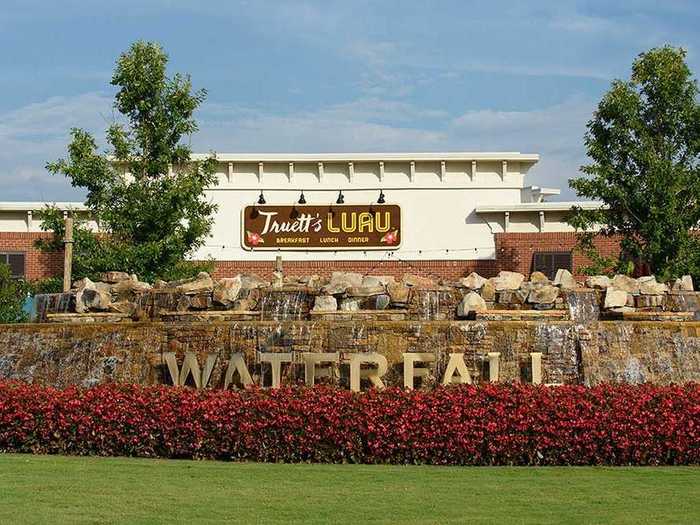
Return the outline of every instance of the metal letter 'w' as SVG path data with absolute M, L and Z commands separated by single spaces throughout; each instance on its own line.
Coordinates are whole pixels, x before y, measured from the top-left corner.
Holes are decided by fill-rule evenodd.
M 197 389 L 204 389 L 208 384 L 217 359 L 217 354 L 209 353 L 207 356 L 203 371 L 200 368 L 196 354 L 193 352 L 185 352 L 181 369 L 178 366 L 175 353 L 171 352 L 163 353 L 163 362 L 167 365 L 172 382 L 176 386 L 184 386 L 189 375 L 191 374 Z

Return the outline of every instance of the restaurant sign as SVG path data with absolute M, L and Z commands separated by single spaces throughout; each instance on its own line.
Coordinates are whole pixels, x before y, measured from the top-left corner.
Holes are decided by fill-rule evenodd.
M 246 206 L 243 211 L 242 246 L 249 250 L 387 250 L 398 248 L 401 242 L 401 211 L 399 205 L 325 205 L 261 206 Z

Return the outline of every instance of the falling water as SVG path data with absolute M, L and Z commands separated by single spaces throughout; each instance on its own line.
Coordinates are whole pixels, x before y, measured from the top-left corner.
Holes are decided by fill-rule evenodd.
M 38 322 L 44 322 L 48 314 L 65 313 L 70 312 L 73 295 L 69 292 L 62 293 L 40 294 L 35 295 L 35 304 L 36 310 L 31 319 Z
M 309 310 L 309 294 L 304 291 L 298 291 L 270 290 L 265 293 L 260 303 L 261 319 L 266 320 L 286 321 L 289 320 L 301 320 Z
M 600 309 L 598 301 L 598 297 L 596 293 L 592 291 L 571 291 L 566 293 L 565 299 L 568 306 L 571 320 L 576 324 L 587 324 L 593 322 L 598 321 L 600 317 Z

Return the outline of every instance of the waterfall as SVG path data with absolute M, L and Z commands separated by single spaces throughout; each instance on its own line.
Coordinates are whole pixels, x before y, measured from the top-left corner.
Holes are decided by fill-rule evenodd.
M 261 319 L 266 320 L 284 321 L 291 320 L 300 320 L 305 317 L 309 310 L 309 295 L 306 291 L 296 290 L 289 291 L 281 290 L 269 290 L 264 295 L 260 303 Z
M 36 322 L 45 322 L 48 314 L 61 314 L 70 312 L 73 296 L 71 292 L 66 292 L 62 293 L 38 294 L 35 297 L 35 307 L 36 309 L 32 316 L 32 320 Z
M 565 295 L 565 300 L 568 306 L 571 320 L 576 324 L 586 324 L 600 320 L 600 309 L 596 292 L 592 291 L 568 291 Z

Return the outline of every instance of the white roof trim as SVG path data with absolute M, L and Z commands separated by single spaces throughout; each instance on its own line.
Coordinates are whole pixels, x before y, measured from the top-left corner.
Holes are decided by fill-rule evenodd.
M 579 201 L 577 202 L 547 202 L 525 203 L 517 203 L 501 205 L 492 205 L 478 206 L 475 210 L 477 214 L 510 212 L 512 213 L 523 212 L 554 211 L 569 211 L 572 207 L 576 206 L 586 210 L 596 210 L 602 208 L 604 204 L 598 201 Z
M 443 161 L 513 161 L 535 163 L 539 161 L 539 155 L 535 154 L 515 152 L 409 152 L 405 153 L 310 153 L 306 154 L 300 153 L 215 153 L 216 159 L 221 162 L 354 162 L 378 162 Z M 194 161 L 209 158 L 210 154 L 193 153 L 191 157 Z
M 28 202 L 15 202 L 7 201 L 5 202 L 0 202 L 0 211 L 42 211 L 48 206 L 56 207 L 61 210 L 87 211 L 88 209 L 83 203 L 77 202 L 44 202 L 40 201 Z

